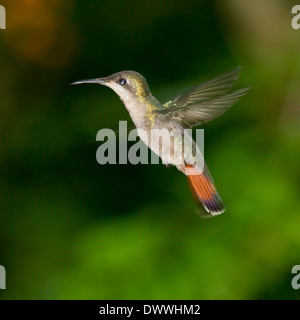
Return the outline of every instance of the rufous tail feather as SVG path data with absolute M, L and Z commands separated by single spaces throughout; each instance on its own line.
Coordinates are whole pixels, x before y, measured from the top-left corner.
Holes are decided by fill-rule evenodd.
M 204 168 L 203 172 L 199 173 L 195 167 L 190 165 L 186 164 L 186 173 L 191 191 L 196 201 L 201 203 L 205 209 L 210 215 L 206 214 L 206 216 L 212 216 L 220 214 L 225 211 L 225 206 L 214 185 L 213 180 L 206 166 Z

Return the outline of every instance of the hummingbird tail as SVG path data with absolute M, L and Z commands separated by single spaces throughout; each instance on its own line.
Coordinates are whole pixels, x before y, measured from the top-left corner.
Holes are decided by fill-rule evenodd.
M 192 193 L 197 203 L 201 203 L 204 207 L 208 214 L 204 215 L 206 217 L 217 215 L 223 213 L 225 210 L 225 206 L 214 185 L 213 180 L 206 166 L 205 165 L 204 169 L 202 173 L 198 173 L 197 169 L 193 166 L 186 164 L 186 172 L 188 180 L 189 185 Z

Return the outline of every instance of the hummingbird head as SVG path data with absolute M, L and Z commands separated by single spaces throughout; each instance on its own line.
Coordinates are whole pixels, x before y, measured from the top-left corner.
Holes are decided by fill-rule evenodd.
M 78 81 L 71 84 L 73 85 L 85 83 L 97 83 L 109 87 L 116 92 L 124 103 L 133 99 L 146 98 L 150 93 L 150 91 L 146 79 L 142 75 L 137 72 L 133 71 L 122 71 L 111 75 L 107 77 Z

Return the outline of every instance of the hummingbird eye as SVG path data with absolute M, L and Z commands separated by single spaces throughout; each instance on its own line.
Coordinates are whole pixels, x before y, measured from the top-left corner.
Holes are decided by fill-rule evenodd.
M 126 80 L 123 78 L 122 78 L 118 80 L 118 83 L 121 85 L 125 85 L 126 84 Z

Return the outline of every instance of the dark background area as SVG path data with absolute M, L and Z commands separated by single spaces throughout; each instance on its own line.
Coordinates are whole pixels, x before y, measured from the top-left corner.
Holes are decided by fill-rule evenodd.
M 7 29 L 0 32 L 0 264 L 6 267 L 8 289 L 0 291 L 0 299 L 299 299 L 299 293 L 291 288 L 291 267 L 300 263 L 299 157 L 300 153 L 299 101 L 300 67 L 300 32 L 291 27 L 293 1 L 238 1 L 133 1 L 11 0 L 2 2 L 7 11 Z M 162 165 L 99 165 L 96 161 L 96 133 L 103 128 L 118 130 L 118 120 L 130 120 L 128 113 L 113 91 L 99 86 L 68 86 L 73 81 L 104 76 L 126 69 L 136 70 L 146 77 L 153 95 L 163 102 L 191 87 L 238 66 L 244 67 L 235 89 L 252 84 L 252 91 L 222 117 L 205 125 L 205 157 L 218 189 L 227 206 L 225 214 L 212 219 L 202 219 L 198 216 L 184 176 L 174 168 L 167 168 Z

